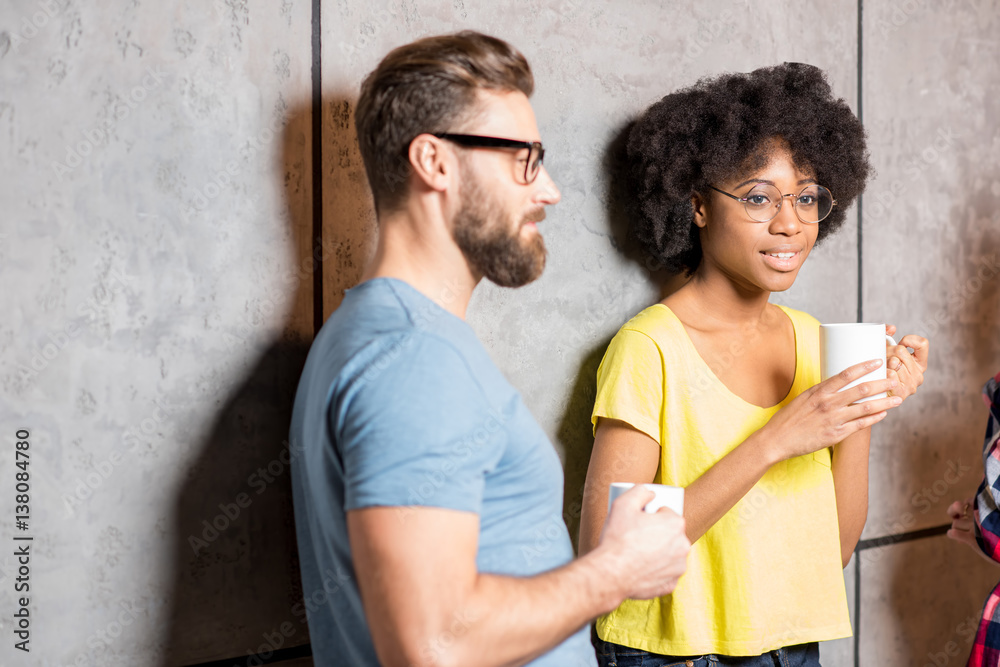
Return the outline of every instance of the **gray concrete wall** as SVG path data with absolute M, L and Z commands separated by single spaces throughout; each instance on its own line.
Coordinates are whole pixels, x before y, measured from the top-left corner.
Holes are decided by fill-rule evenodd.
M 978 393 L 983 383 L 1000 369 L 1000 214 L 1000 40 L 1000 4 L 993 2 L 865 2 L 863 77 L 864 117 L 877 176 L 862 204 L 864 318 L 894 322 L 904 331 L 915 331 L 933 339 L 933 373 L 928 374 L 921 401 L 905 405 L 875 432 L 872 449 L 871 508 L 863 539 L 914 531 L 941 524 L 951 500 L 973 495 L 981 477 L 981 451 L 987 411 Z M 980 611 L 986 591 L 1000 576 L 998 569 L 942 536 L 865 551 L 860 555 L 861 611 L 860 653 L 869 664 L 964 665 L 970 639 L 968 624 Z
M 622 246 L 621 217 L 611 199 L 607 164 L 626 121 L 662 95 L 706 75 L 793 60 L 824 67 L 835 90 L 863 115 L 878 176 L 842 231 L 813 254 L 792 291 L 774 298 L 828 321 L 886 320 L 934 340 L 933 367 L 921 398 L 880 424 L 874 440 L 868 540 L 941 525 L 948 502 L 975 489 L 984 417 L 977 389 L 1000 364 L 997 279 L 975 281 L 977 272 L 1000 252 L 997 31 L 1000 9 L 995 0 L 867 2 L 859 23 L 858 3 L 622 2 L 539 0 L 504 4 L 429 1 L 322 4 L 321 181 L 313 183 L 311 85 L 313 7 L 301 0 L 167 4 L 16 0 L 0 6 L 0 311 L 0 541 L 34 535 L 31 656 L 0 643 L 0 664 L 183 665 L 305 644 L 283 442 L 292 392 L 313 328 L 314 296 L 328 316 L 358 277 L 371 251 L 376 228 L 351 121 L 360 80 L 390 48 L 424 35 L 471 27 L 508 39 L 526 53 L 536 74 L 535 108 L 548 152 L 547 165 L 564 195 L 542 226 L 551 255 L 541 280 L 516 292 L 483 284 L 470 307 L 470 321 L 552 438 L 566 463 L 566 520 L 574 530 L 590 446 L 589 417 L 593 376 L 605 345 L 622 322 L 658 297 L 661 275 Z M 850 599 L 859 592 L 860 641 L 842 640 L 822 647 L 827 666 L 870 665 L 921 665 L 940 654 L 961 665 L 969 642 L 956 628 L 975 613 L 1000 572 L 939 536 L 864 550 L 846 570 Z M 32 517 L 25 533 L 13 525 L 13 434 L 21 427 L 31 431 Z M 0 556 L 0 626 L 9 638 L 13 558 Z M 321 188 L 322 240 L 312 238 L 314 186 Z M 322 290 L 315 294 L 313 252 L 323 258 Z M 962 656 L 946 655 L 953 641 Z
M 312 279 L 310 257 L 311 202 L 310 45 L 311 8 L 307 3 L 239 2 L 156 3 L 17 0 L 0 4 L 0 333 L 0 554 L 0 665 L 126 665 L 187 664 L 255 651 L 300 600 L 288 479 L 278 468 L 291 396 L 312 330 Z M 26 655 L 12 648 L 14 533 L 34 536 L 31 576 L 32 651 Z M 17 428 L 30 431 L 31 515 L 28 532 L 14 527 L 14 436 Z M 274 475 L 262 491 L 256 470 L 275 461 Z M 296 624 L 290 641 L 306 642 L 304 625 Z

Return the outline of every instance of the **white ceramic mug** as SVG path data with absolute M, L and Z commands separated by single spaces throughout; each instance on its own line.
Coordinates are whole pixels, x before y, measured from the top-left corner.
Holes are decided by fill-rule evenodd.
M 856 364 L 874 359 L 881 359 L 882 364 L 879 368 L 848 384 L 842 391 L 859 384 L 875 380 L 886 379 L 886 343 L 897 345 L 896 341 L 885 333 L 885 324 L 863 323 L 820 324 L 820 347 L 821 379 L 825 380 Z M 862 399 L 858 402 L 884 398 L 885 392 Z
M 654 513 L 662 507 L 667 507 L 679 515 L 683 515 L 684 488 L 657 484 L 648 483 L 643 485 L 657 495 L 648 503 L 643 508 L 646 513 Z M 633 487 L 634 483 L 611 483 L 609 491 L 608 510 L 610 514 L 611 506 L 615 499 Z

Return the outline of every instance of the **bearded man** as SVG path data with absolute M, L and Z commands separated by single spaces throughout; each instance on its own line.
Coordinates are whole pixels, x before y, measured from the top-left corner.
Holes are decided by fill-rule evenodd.
M 546 250 L 537 226 L 561 196 L 542 163 L 544 153 L 530 100 L 534 80 L 524 56 L 505 42 L 476 32 L 426 38 L 393 50 L 364 81 L 356 111 L 357 136 L 375 202 L 379 228 L 378 248 L 360 283 L 348 291 L 313 343 L 296 397 L 291 434 L 295 517 L 311 641 L 316 665 L 522 665 L 580 667 L 597 665 L 585 626 L 597 616 L 615 608 L 624 598 L 651 598 L 670 593 L 684 570 L 688 547 L 682 518 L 667 509 L 649 515 L 641 509 L 654 495 L 640 486 L 616 500 L 599 547 L 576 561 L 562 516 L 563 472 L 556 451 L 515 390 L 503 377 L 464 318 L 472 292 L 483 277 L 508 288 L 534 281 L 544 270 Z

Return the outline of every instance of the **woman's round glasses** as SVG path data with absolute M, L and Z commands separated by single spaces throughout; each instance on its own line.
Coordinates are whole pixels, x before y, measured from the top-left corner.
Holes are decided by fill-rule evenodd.
M 514 178 L 524 185 L 531 184 L 536 178 L 542 165 L 545 152 L 541 142 L 529 142 L 502 138 L 463 134 L 447 133 L 435 133 L 434 136 L 453 142 L 466 147 L 485 148 L 528 149 L 527 156 L 517 161 L 524 161 L 524 168 L 523 175 L 519 168 Z
M 759 222 L 767 222 L 775 218 L 780 210 L 785 197 L 792 197 L 792 205 L 797 216 L 802 223 L 815 224 L 828 217 L 837 202 L 828 188 L 815 184 L 808 185 L 797 195 L 783 194 L 772 184 L 759 183 L 750 190 L 745 197 L 738 197 L 710 185 L 710 188 L 735 200 L 743 203 L 748 216 L 753 220 Z

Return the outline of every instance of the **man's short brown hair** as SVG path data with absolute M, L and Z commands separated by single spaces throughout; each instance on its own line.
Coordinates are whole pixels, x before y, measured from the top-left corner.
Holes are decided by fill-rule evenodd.
M 457 125 L 474 117 L 478 90 L 519 91 L 530 97 L 533 90 L 533 75 L 524 56 L 505 41 L 473 31 L 464 31 L 453 34 L 430 37 L 393 49 L 363 82 L 355 116 L 355 122 L 361 153 L 378 212 L 386 212 L 400 205 L 406 193 L 410 169 L 408 153 L 410 143 L 419 134 L 451 131 Z

